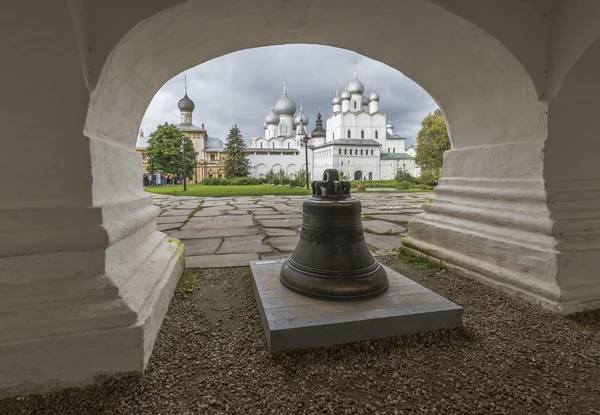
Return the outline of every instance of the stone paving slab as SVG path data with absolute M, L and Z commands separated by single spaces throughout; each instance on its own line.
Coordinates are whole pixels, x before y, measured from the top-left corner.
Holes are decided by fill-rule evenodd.
M 261 220 L 257 221 L 264 227 L 269 228 L 275 227 L 276 228 L 285 228 L 296 227 L 302 224 L 302 219 L 277 219 L 275 220 Z
M 176 223 L 171 223 L 161 224 L 157 224 L 156 229 L 158 231 L 162 232 L 170 230 L 177 229 L 180 227 L 181 227 L 182 223 L 178 222 Z
M 222 237 L 245 236 L 258 234 L 259 230 L 258 227 L 248 227 L 244 228 L 216 229 L 200 231 L 196 230 L 184 230 L 167 232 L 169 236 L 183 240 L 188 239 L 194 239 L 215 238 Z
M 414 218 L 415 217 L 414 215 L 398 214 L 380 214 L 376 215 L 369 215 L 370 217 L 382 220 L 398 222 L 407 222 Z
M 255 235 L 251 236 L 229 237 L 225 238 L 221 246 L 217 252 L 219 254 L 242 253 L 261 253 L 270 252 L 273 250 L 271 246 L 263 244 L 262 240 L 265 238 L 265 235 Z
M 185 215 L 187 216 L 161 216 L 156 219 L 157 224 L 162 224 L 179 223 L 180 225 L 185 221 L 187 220 L 189 215 Z
M 265 228 L 264 230 L 268 237 L 269 236 L 291 236 L 298 235 L 295 231 L 290 229 L 274 228 Z
M 288 219 L 301 219 L 303 215 L 297 214 L 282 214 L 268 215 L 258 214 L 254 216 L 255 221 L 256 220 L 267 220 Z
M 375 233 L 380 234 L 384 234 L 391 233 L 395 234 L 399 233 L 403 233 L 407 231 L 407 228 L 402 226 L 381 220 L 369 220 L 367 221 L 363 221 L 363 228 Z
M 299 235 L 294 236 L 289 236 L 271 237 L 269 241 L 270 245 L 279 250 L 280 251 L 289 252 L 293 252 L 299 240 Z
M 220 246 L 223 240 L 222 238 L 212 238 L 207 239 L 189 239 L 184 241 L 186 257 L 200 255 L 205 255 L 214 254 Z
M 186 216 L 186 217 L 193 212 L 193 209 L 187 209 L 183 210 L 170 210 L 163 212 L 160 216 L 164 217 L 169 216 Z
M 219 216 L 223 215 L 226 211 L 226 210 L 214 208 L 210 208 L 204 209 L 204 208 L 199 211 L 195 213 L 193 217 L 212 216 Z
M 394 253 L 392 252 L 396 249 L 402 246 L 402 237 L 398 236 L 390 235 L 379 235 L 375 234 L 365 233 L 365 239 L 368 245 L 372 246 L 378 249 L 378 254 Z
M 186 259 L 186 268 L 212 268 L 233 267 L 248 266 L 250 261 L 255 261 L 259 259 L 258 254 L 254 253 L 248 254 L 234 254 L 212 255 L 206 255 L 192 256 Z
M 255 226 L 253 221 L 250 217 L 250 219 L 230 220 L 216 220 L 199 222 L 190 220 L 181 230 L 196 230 L 203 231 L 201 230 L 222 229 L 231 229 L 249 227 Z
M 251 211 L 253 214 L 258 215 L 265 215 L 278 214 L 280 213 L 270 208 L 267 208 L 261 207 L 259 208 L 251 208 L 247 210 Z

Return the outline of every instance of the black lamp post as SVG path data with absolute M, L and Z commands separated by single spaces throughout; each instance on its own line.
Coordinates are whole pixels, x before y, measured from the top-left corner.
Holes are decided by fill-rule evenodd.
M 151 154 L 150 157 L 150 164 L 151 178 L 151 182 L 150 180 L 151 185 L 156 185 L 155 180 L 155 176 L 156 174 L 154 169 L 154 165 L 153 154 Z
M 305 160 L 306 180 L 306 189 L 309 189 L 309 178 L 308 159 L 308 143 L 310 139 L 307 134 L 305 135 L 302 140 L 303 140 L 305 147 Z
M 185 144 L 186 138 L 184 135 L 182 138 L 183 158 L 183 177 L 184 175 L 183 181 L 184 179 L 183 186 L 183 191 L 187 191 L 187 174 L 186 157 Z

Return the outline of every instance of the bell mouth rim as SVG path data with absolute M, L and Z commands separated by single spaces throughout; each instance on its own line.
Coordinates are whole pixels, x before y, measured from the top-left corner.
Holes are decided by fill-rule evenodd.
M 315 278 L 332 279 L 339 279 L 341 276 L 348 280 L 366 277 L 378 271 L 381 267 L 380 263 L 376 261 L 370 266 L 350 271 L 340 271 L 330 270 L 324 271 L 320 269 L 304 266 L 293 260 L 290 255 L 286 260 L 289 267 L 298 272 L 308 275 L 314 276 Z
M 307 297 L 331 301 L 355 301 L 368 300 L 380 296 L 389 290 L 389 283 L 386 277 L 386 285 L 375 291 L 367 292 L 363 294 L 344 295 L 339 293 L 335 295 L 330 295 L 322 293 L 318 293 L 302 290 L 290 284 L 280 275 L 279 279 L 281 284 L 288 289 L 296 293 Z

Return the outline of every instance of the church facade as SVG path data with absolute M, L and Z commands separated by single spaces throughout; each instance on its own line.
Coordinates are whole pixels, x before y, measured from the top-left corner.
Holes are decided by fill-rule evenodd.
M 192 181 L 199 182 L 207 178 L 224 178 L 225 160 L 227 156 L 224 151 L 224 144 L 222 140 L 216 137 L 209 136 L 203 122 L 200 127 L 193 124 L 193 113 L 195 109 L 195 103 L 189 98 L 186 82 L 184 96 L 178 103 L 178 108 L 180 112 L 180 123 L 175 126 L 192 142 L 194 148 L 198 154 L 195 165 Z M 151 160 L 147 153 L 147 148 L 142 146 L 136 146 L 136 151 L 141 154 L 143 171 L 145 173 L 149 171 Z M 141 129 L 138 142 L 143 141 L 144 134 Z
M 398 170 L 406 171 L 416 176 L 420 173 L 414 162 L 414 157 L 405 150 L 406 139 L 394 133 L 390 119 L 379 110 L 380 95 L 373 89 L 367 98 L 363 84 L 357 77 L 355 68 L 353 79 L 339 95 L 336 87 L 336 94 L 332 101 L 332 111 L 326 118 L 326 128 L 324 128 L 321 114 L 317 114 L 316 127 L 310 134 L 305 133 L 310 120 L 303 110 L 302 102 L 297 113 L 295 103 L 288 97 L 285 80 L 283 95 L 271 108 L 265 119 L 264 126 L 264 136 L 253 137 L 247 152 L 252 165 L 251 175 L 258 178 L 263 177 L 270 171 L 277 172 L 283 170 L 289 176 L 295 175 L 297 171 L 305 169 L 306 151 L 308 151 L 309 170 L 313 178 L 320 178 L 326 169 L 334 168 L 341 172 L 346 180 L 370 180 L 393 179 Z

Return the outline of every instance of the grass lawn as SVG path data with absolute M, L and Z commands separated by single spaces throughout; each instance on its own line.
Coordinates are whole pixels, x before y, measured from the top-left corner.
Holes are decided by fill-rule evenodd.
M 156 186 L 146 187 L 145 190 L 150 193 L 180 196 L 222 197 L 229 196 L 252 196 L 275 195 L 310 195 L 312 191 L 301 188 L 291 188 L 287 186 L 261 185 L 233 185 L 229 186 L 219 185 L 210 185 L 192 184 L 187 186 L 187 191 L 183 192 L 183 185 L 167 186 Z

